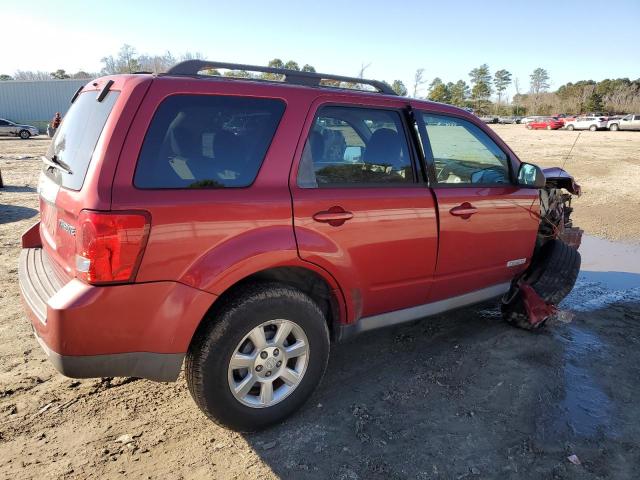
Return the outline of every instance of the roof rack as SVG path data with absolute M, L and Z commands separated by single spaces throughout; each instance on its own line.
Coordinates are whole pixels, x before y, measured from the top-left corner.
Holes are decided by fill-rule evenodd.
M 186 60 L 175 65 L 166 72 L 166 75 L 180 75 L 191 76 L 198 75 L 198 72 L 208 69 L 220 68 L 234 70 L 241 70 L 276 74 L 283 75 L 285 83 L 308 86 L 320 86 L 321 80 L 333 80 L 335 81 L 369 85 L 373 87 L 380 93 L 391 95 L 397 95 L 388 84 L 380 81 L 360 78 L 293 70 L 288 69 L 220 62 L 201 60 Z

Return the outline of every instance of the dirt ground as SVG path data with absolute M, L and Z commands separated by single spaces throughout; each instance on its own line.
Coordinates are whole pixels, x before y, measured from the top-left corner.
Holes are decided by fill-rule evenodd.
M 583 252 L 583 271 L 574 292 L 563 302 L 564 319 L 534 334 L 506 327 L 492 303 L 369 334 L 333 347 L 327 375 L 316 393 L 301 411 L 281 425 L 261 433 L 244 435 L 227 431 L 208 422 L 190 399 L 184 379 L 168 385 L 130 378 L 74 380 L 59 375 L 48 362 L 33 337 L 19 299 L 17 268 L 21 232 L 36 220 L 38 157 L 46 151 L 47 139 L 20 140 L 0 139 L 0 168 L 6 186 L 0 192 L 0 478 L 133 478 L 166 479 L 215 478 L 404 479 L 521 478 L 636 479 L 640 470 L 640 384 L 640 266 L 629 266 L 640 258 L 640 249 L 631 245 L 615 265 L 606 262 L 608 243 L 593 238 L 591 250 Z M 640 133 L 584 132 L 566 163 L 586 191 L 576 204 L 575 221 L 596 237 L 640 241 L 640 225 L 634 211 L 640 200 Z M 561 164 L 578 132 L 531 132 L 518 125 L 494 127 L 524 160 L 547 166 Z M 567 459 L 576 454 L 576 465 Z

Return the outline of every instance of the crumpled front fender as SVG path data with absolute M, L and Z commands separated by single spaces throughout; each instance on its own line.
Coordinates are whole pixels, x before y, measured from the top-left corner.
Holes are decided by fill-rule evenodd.
M 547 186 L 554 188 L 563 188 L 573 194 L 578 196 L 581 195 L 581 189 L 580 185 L 576 183 L 572 175 L 571 175 L 563 169 L 559 167 L 551 167 L 551 168 L 542 169 L 546 179 Z

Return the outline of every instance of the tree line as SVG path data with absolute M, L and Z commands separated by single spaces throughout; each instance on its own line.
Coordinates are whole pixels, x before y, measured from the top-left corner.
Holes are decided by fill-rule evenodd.
M 536 114 L 600 112 L 620 113 L 640 112 L 640 78 L 633 81 L 627 78 L 606 79 L 599 82 L 584 80 L 560 86 L 556 91 L 550 91 L 550 75 L 546 69 L 538 67 L 529 76 L 528 89 L 524 90 L 518 78 L 504 68 L 495 71 L 492 76 L 489 66 L 485 63 L 469 71 L 469 83 L 463 79 L 446 83 L 438 76 L 427 82 L 424 68 L 419 68 L 415 72 L 410 96 L 472 109 L 479 114 L 513 115 Z M 159 55 L 139 54 L 134 47 L 124 44 L 116 55 L 105 56 L 101 59 L 102 71 L 93 73 L 82 71 L 67 73 L 63 68 L 53 72 L 17 70 L 13 75 L 0 74 L 0 80 L 19 80 L 88 79 L 104 75 L 140 72 L 163 73 L 180 61 L 205 58 L 198 52 L 187 52 L 176 57 L 169 51 Z M 267 73 L 256 74 L 241 70 L 221 72 L 215 69 L 210 69 L 204 73 L 234 77 L 280 80 L 282 75 Z M 268 62 L 268 66 L 292 70 L 315 72 L 315 68 L 307 63 L 301 66 L 295 61 L 276 58 Z M 408 96 L 410 92 L 402 81 L 397 79 L 388 84 L 398 95 Z M 355 88 L 361 87 L 356 83 L 348 83 L 325 80 L 322 84 Z M 363 78 L 368 65 L 362 64 L 357 77 Z M 510 100 L 506 92 L 512 84 L 516 92 Z M 423 87 L 428 84 L 427 95 L 423 95 Z

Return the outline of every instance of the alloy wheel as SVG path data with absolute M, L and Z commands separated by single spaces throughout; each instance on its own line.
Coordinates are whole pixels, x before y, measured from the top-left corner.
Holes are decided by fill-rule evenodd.
M 261 408 L 270 407 L 282 401 L 293 392 L 303 379 L 308 364 L 309 346 L 306 335 L 299 325 L 289 320 L 279 319 L 265 322 L 252 329 L 239 343 L 235 349 L 229 362 L 228 373 L 228 383 L 232 394 L 241 403 L 252 408 Z

